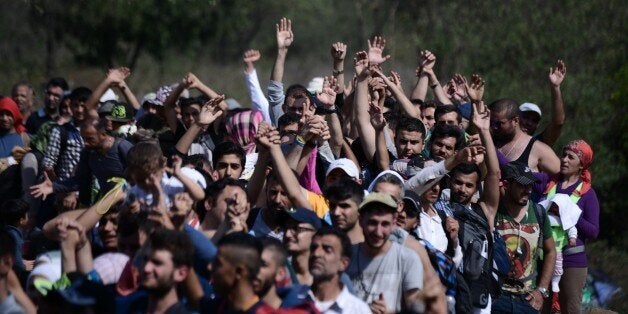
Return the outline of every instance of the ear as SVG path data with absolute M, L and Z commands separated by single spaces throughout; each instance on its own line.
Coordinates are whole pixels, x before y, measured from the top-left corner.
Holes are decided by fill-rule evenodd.
M 214 171 L 211 171 L 210 175 L 212 178 L 214 182 L 219 180 L 219 174 L 217 170 L 212 170 Z
M 343 272 L 346 270 L 350 263 L 350 259 L 348 257 L 344 256 L 341 257 L 340 271 Z
M 239 265 L 235 265 L 235 268 L 236 280 L 248 280 L 248 271 L 244 265 L 242 264 L 237 264 Z
M 190 267 L 188 266 L 180 266 L 176 268 L 173 275 L 175 282 L 182 282 L 186 279 L 190 272 Z
M 277 269 L 275 276 L 275 284 L 282 283 L 285 281 L 287 274 L 286 266 L 282 266 Z

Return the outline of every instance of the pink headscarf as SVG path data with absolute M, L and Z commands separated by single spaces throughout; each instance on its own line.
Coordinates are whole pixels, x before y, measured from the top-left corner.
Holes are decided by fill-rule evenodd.
M 583 169 L 579 179 L 583 182 L 582 188 L 579 192 L 580 196 L 585 194 L 591 187 L 591 182 L 592 178 L 591 173 L 589 169 L 592 164 L 593 158 L 593 151 L 590 145 L 583 140 L 579 139 L 570 142 L 562 149 L 571 151 L 578 156 L 580 160 L 580 164 Z M 547 194 L 557 183 L 559 178 L 554 178 L 548 185 L 546 192 Z
M 254 153 L 256 149 L 256 146 L 254 141 L 254 137 L 257 131 L 258 126 L 263 119 L 262 113 L 258 111 L 247 110 L 236 113 L 229 117 L 226 124 L 227 134 L 232 141 L 240 146 L 245 150 L 247 154 Z

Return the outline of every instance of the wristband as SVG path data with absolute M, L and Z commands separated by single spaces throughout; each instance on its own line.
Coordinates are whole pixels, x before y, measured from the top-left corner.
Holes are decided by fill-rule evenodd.
M 333 75 L 339 75 L 344 73 L 344 70 L 333 70 Z
M 302 136 L 298 135 L 295 138 L 295 143 L 300 146 L 303 147 L 305 146 L 306 142 L 304 138 Z

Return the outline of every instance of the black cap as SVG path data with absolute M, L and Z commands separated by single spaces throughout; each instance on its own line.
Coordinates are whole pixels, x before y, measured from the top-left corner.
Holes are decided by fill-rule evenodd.
M 522 185 L 530 185 L 539 181 L 534 175 L 530 168 L 526 165 L 520 162 L 515 161 L 501 166 L 501 170 L 502 178 L 509 181 L 515 181 Z
M 111 109 L 111 113 L 105 117 L 109 120 L 117 122 L 127 122 L 132 120 L 134 116 L 134 111 L 133 107 L 128 104 L 123 102 L 118 103 L 113 105 Z
M 296 208 L 292 208 L 288 210 L 283 211 L 288 217 L 300 223 L 307 223 L 311 224 L 314 228 L 318 230 L 322 227 L 322 222 L 320 218 L 316 214 L 316 213 L 311 210 L 304 208 L 298 207 Z
M 420 198 L 420 197 L 415 191 L 411 190 L 405 190 L 403 199 L 404 201 L 404 210 L 409 209 L 409 208 L 418 215 L 419 214 L 421 213 Z

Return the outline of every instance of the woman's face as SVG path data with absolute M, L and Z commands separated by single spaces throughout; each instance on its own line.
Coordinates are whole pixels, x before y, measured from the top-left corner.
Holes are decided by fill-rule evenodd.
M 582 170 L 581 163 L 579 156 L 574 152 L 570 150 L 564 150 L 561 159 L 561 164 L 560 171 L 561 175 L 566 176 L 572 175 L 578 173 Z

